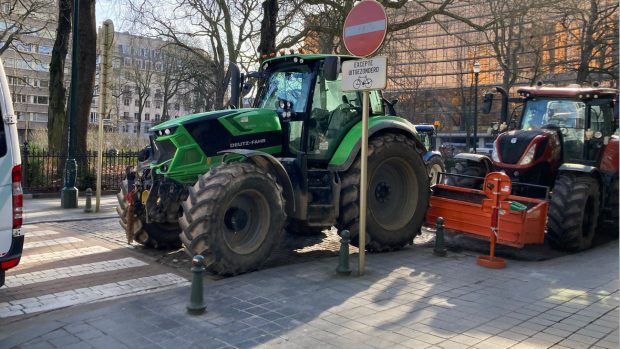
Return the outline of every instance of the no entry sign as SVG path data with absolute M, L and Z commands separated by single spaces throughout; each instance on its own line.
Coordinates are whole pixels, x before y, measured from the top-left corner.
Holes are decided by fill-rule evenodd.
M 373 0 L 364 0 L 354 7 L 348 15 L 345 21 L 343 31 L 343 38 L 346 48 L 351 54 L 364 57 L 373 54 L 382 44 L 387 31 L 387 17 L 383 6 L 379 3 Z

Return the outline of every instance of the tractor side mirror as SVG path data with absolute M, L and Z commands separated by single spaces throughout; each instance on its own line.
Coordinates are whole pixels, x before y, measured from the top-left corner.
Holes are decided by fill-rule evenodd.
M 493 93 L 488 93 L 484 95 L 484 98 L 481 110 L 482 115 L 483 114 L 489 114 L 492 108 L 492 104 L 494 96 Z
M 340 66 L 340 57 L 330 56 L 331 57 L 326 57 L 323 64 L 324 76 L 327 81 L 333 81 L 337 80 L 341 67 Z

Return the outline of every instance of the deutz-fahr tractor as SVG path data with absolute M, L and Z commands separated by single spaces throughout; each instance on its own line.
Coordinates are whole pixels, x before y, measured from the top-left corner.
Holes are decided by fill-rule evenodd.
M 361 93 L 341 91 L 341 61 L 355 58 L 345 56 L 292 54 L 263 61 L 260 71 L 243 76 L 234 68 L 231 83 L 231 109 L 191 115 L 167 121 L 152 128 L 150 138 L 151 155 L 142 157 L 143 164 L 137 173 L 129 173 L 119 197 L 119 214 L 129 239 L 155 247 L 178 244 L 180 240 L 189 255 L 204 254 L 206 263 L 214 273 L 233 275 L 259 268 L 276 247 L 285 228 L 292 233 L 316 232 L 332 226 L 350 231 L 353 245 L 358 245 L 361 120 L 362 110 Z M 370 93 L 369 115 L 368 198 L 366 249 L 370 251 L 386 251 L 400 248 L 411 243 L 420 230 L 429 200 L 429 180 L 421 154 L 426 152 L 413 125 L 400 117 L 385 114 L 387 104 L 378 90 Z M 248 91 L 249 79 L 255 79 L 257 90 L 253 108 L 238 109 L 241 91 Z
M 557 249 L 574 252 L 589 248 L 597 231 L 618 235 L 618 139 L 617 90 L 597 87 L 546 87 L 539 85 L 531 87 L 518 88 L 519 100 L 524 103 L 519 121 L 511 120 L 516 129 L 500 133 L 494 143 L 494 150 L 491 157 L 479 154 L 462 153 L 455 156 L 458 162 L 452 172 L 470 177 L 447 177 L 449 183 L 465 186 L 480 186 L 482 182 L 471 177 L 482 177 L 489 171 L 503 171 L 511 177 L 516 193 L 525 196 L 539 196 L 542 192 L 535 188 L 517 185 L 524 182 L 551 188 L 551 194 L 546 237 L 551 246 Z M 503 93 L 502 120 L 506 120 L 507 93 Z M 489 97 L 484 102 L 493 101 Z

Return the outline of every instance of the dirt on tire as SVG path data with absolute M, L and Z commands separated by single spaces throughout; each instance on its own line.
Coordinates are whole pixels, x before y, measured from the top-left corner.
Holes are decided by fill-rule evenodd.
M 200 254 L 205 256 L 205 263 L 212 273 L 229 276 L 259 269 L 278 245 L 280 241 L 286 218 L 282 190 L 273 175 L 250 163 L 237 162 L 212 168 L 208 173 L 200 177 L 197 183 L 189 189 L 189 195 L 186 201 L 182 203 L 184 213 L 180 220 L 182 231 L 180 236 L 186 250 L 190 256 Z
M 146 218 L 142 215 L 134 215 L 132 225 L 134 240 L 138 243 L 151 248 L 162 249 L 176 248 L 180 246 L 181 242 L 179 238 L 179 234 L 181 229 L 178 223 L 147 223 Z M 122 228 L 126 230 L 129 223 L 127 212 L 129 205 L 125 199 L 128 192 L 128 182 L 126 179 L 121 182 L 121 190 L 117 194 L 118 206 L 115 208 L 120 219 L 119 222 Z

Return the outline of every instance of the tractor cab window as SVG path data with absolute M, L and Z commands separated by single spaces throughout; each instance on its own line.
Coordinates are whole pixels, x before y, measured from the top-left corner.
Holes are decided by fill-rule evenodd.
M 322 68 L 318 75 L 315 83 L 310 117 L 307 124 L 308 130 L 308 146 L 307 151 L 309 159 L 322 160 L 328 160 L 348 130 L 361 119 L 361 95 L 355 92 L 343 92 L 341 88 L 341 73 L 336 81 L 329 81 L 324 78 Z
M 580 101 L 564 100 L 536 99 L 538 100 L 528 100 L 523 111 L 522 129 L 527 130 L 533 130 L 543 128 L 556 128 L 560 130 L 562 134 L 563 142 L 564 160 L 576 159 L 575 160 L 583 159 L 583 150 L 585 138 L 586 124 L 586 104 Z
M 308 102 L 307 97 L 311 88 L 312 72 L 308 66 L 297 66 L 271 73 L 265 84 L 262 97 L 257 107 L 271 109 L 279 112 L 283 112 L 282 105 L 287 106 L 293 113 L 304 113 Z

